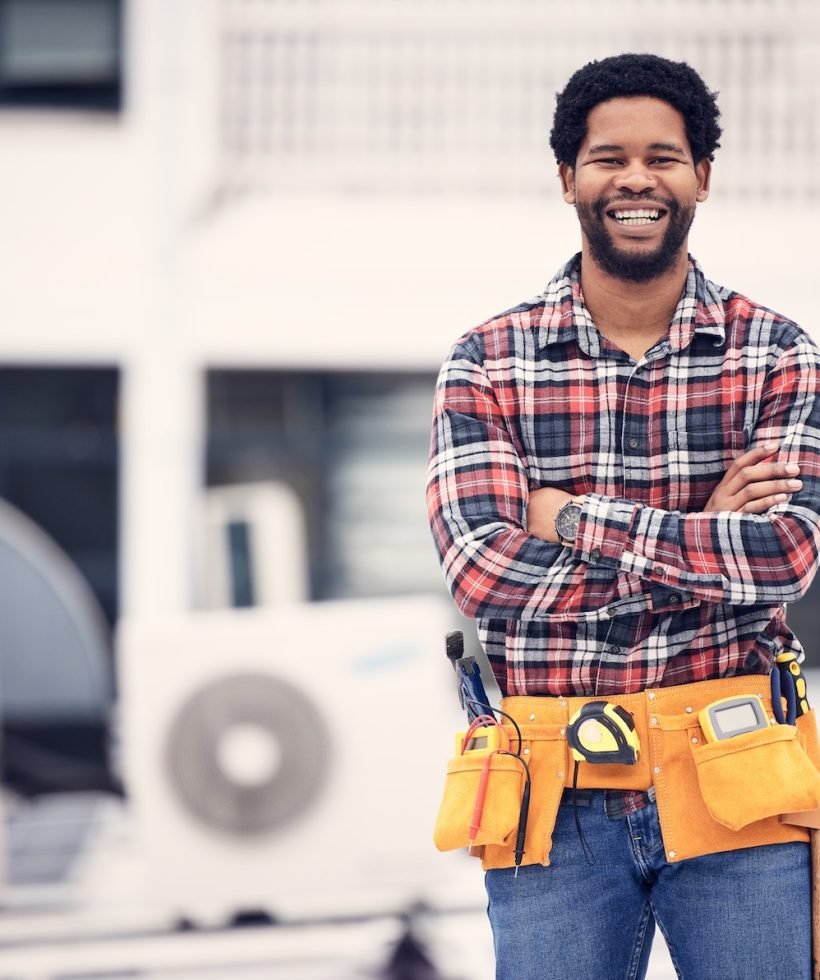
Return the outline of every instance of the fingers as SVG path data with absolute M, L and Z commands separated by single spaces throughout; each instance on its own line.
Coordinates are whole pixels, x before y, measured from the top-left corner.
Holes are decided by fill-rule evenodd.
M 764 462 L 752 451 L 741 456 L 728 468 L 720 485 L 729 493 L 734 495 L 742 492 L 745 487 L 753 484 L 781 479 L 784 484 L 788 478 L 796 478 L 800 472 L 798 464 L 783 462 Z M 783 485 L 779 489 L 793 492 L 801 487 Z
M 774 455 L 778 451 L 779 447 L 776 443 L 768 443 L 749 450 L 737 457 L 727 469 L 723 480 L 731 479 L 737 475 L 746 467 L 754 466 L 763 460 Z
M 742 505 L 736 512 L 742 513 L 759 514 L 767 512 L 772 507 L 788 500 L 788 494 L 782 493 L 777 493 L 752 500 Z
M 780 495 L 785 496 L 796 492 L 802 488 L 802 481 L 798 479 L 761 479 L 747 484 L 740 489 L 735 495 L 739 503 L 744 505 L 769 496 Z
M 800 467 L 793 463 L 772 461 L 771 457 L 781 448 L 775 443 L 767 443 L 745 452 L 732 463 L 715 489 L 705 508 L 706 512 L 722 510 L 736 512 L 760 514 L 785 501 L 803 487 L 799 479 Z

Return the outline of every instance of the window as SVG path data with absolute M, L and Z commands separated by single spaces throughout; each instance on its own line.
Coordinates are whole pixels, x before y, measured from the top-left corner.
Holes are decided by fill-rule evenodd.
M 427 523 L 424 489 L 435 376 L 394 372 L 306 372 L 220 370 L 209 372 L 207 482 L 212 487 L 272 480 L 285 483 L 300 499 L 307 527 L 311 596 L 315 600 L 441 591 L 445 588 Z
M 122 99 L 122 0 L 0 0 L 0 106 L 62 109 L 119 110 Z
M 0 369 L 0 496 L 24 512 L 50 535 L 78 567 L 87 580 L 111 626 L 118 616 L 118 497 L 119 443 L 116 429 L 119 377 L 117 369 L 94 367 L 50 368 L 4 367 Z

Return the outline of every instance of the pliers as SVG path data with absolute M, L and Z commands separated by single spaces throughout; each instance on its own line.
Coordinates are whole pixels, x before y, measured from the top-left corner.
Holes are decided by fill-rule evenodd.
M 794 679 L 788 669 L 783 669 L 776 663 L 772 669 L 770 677 L 773 712 L 776 720 L 780 724 L 795 725 L 797 713 L 797 700 Z M 783 697 L 786 701 L 786 711 L 783 710 Z

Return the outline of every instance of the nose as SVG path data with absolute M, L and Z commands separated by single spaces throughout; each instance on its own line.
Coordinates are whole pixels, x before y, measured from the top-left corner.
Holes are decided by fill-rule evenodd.
M 615 181 L 615 186 L 619 189 L 627 190 L 633 193 L 637 193 L 656 187 L 656 178 L 641 162 L 636 162 L 623 168 L 618 174 Z

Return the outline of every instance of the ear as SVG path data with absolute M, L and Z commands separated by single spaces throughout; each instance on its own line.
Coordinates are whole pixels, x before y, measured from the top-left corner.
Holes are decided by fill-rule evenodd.
M 558 173 L 561 184 L 563 198 L 567 204 L 574 205 L 576 200 L 575 189 L 575 179 L 574 168 L 563 162 L 559 164 L 559 169 Z
M 708 198 L 709 194 L 711 174 L 711 161 L 707 159 L 702 159 L 695 167 L 695 171 L 697 178 L 698 186 L 696 199 L 699 203 L 704 201 Z

